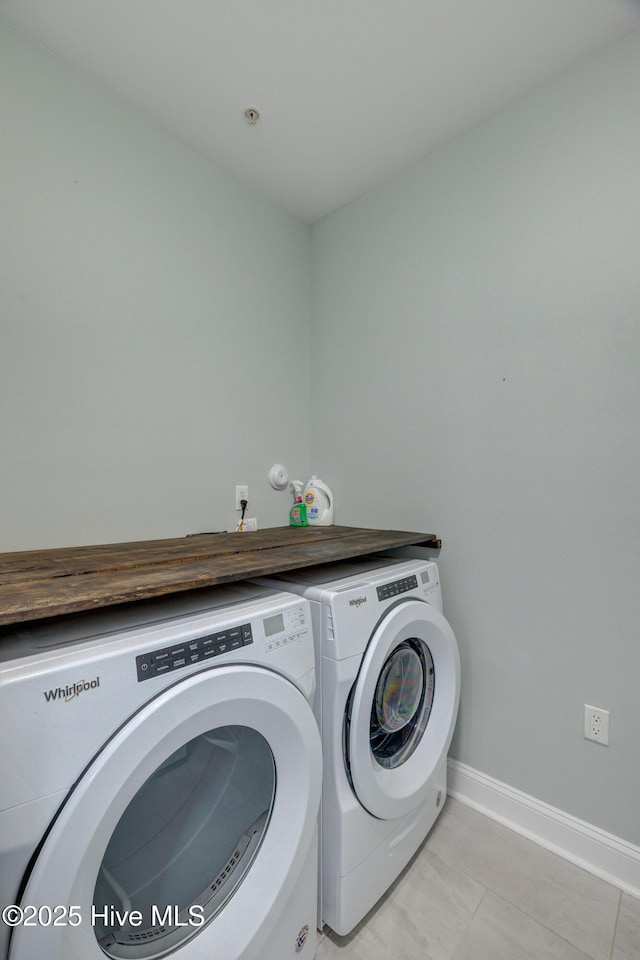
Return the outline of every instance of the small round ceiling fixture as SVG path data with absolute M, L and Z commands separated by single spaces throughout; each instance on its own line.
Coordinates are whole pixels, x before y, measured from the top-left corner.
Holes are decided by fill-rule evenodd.
M 254 106 L 250 106 L 245 109 L 243 114 L 245 122 L 250 126 L 256 126 L 260 119 L 260 112 L 258 108 Z

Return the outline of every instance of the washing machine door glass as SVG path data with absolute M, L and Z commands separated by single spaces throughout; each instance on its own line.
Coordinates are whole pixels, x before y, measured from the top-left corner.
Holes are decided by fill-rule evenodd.
M 428 797 L 433 774 L 445 760 L 455 725 L 459 700 L 460 669 L 457 645 L 452 629 L 440 612 L 426 602 L 411 598 L 392 607 L 380 621 L 371 637 L 349 698 L 345 716 L 345 763 L 352 788 L 358 800 L 367 811 L 379 819 L 395 819 L 416 810 Z
M 433 703 L 435 675 L 432 655 L 427 646 L 417 638 L 410 638 L 397 646 L 388 657 L 381 671 L 375 691 L 371 712 L 370 731 L 371 751 L 377 763 L 386 768 L 395 768 L 405 762 L 415 750 L 426 728 Z
M 255 730 L 241 725 L 210 729 L 174 751 L 152 774 L 134 796 L 116 826 L 101 863 L 93 898 L 96 937 L 104 953 L 113 958 L 131 957 L 131 948 L 154 941 L 166 952 L 194 934 L 198 928 L 223 908 L 243 879 L 257 853 L 269 821 L 275 794 L 275 766 L 272 752 L 265 738 Z M 133 925 L 130 919 L 140 913 L 143 923 Z

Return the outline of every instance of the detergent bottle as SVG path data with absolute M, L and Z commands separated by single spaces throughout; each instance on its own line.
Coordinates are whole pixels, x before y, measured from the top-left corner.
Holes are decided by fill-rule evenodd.
M 306 506 L 308 524 L 313 525 L 332 525 L 334 521 L 334 498 L 329 486 L 314 474 L 308 482 L 303 495 L 303 502 Z
M 294 503 L 290 511 L 290 526 L 307 526 L 308 524 L 306 504 L 303 502 L 302 491 L 303 485 L 301 481 L 291 481 L 290 486 L 294 499 Z

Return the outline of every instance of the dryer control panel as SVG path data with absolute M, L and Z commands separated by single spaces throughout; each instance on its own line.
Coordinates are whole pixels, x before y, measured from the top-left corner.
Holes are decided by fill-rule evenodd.
M 140 655 L 136 657 L 137 677 L 141 681 L 221 655 L 249 644 L 253 643 L 252 628 L 250 622 L 226 630 L 200 637 Z

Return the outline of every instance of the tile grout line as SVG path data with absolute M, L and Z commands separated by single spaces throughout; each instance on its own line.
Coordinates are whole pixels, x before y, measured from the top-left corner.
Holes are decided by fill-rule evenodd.
M 622 903 L 622 891 L 619 889 L 619 894 L 618 905 L 613 930 L 612 940 L 611 943 L 608 960 L 613 960 L 613 956 L 615 948 Z
M 479 884 L 483 889 L 483 893 L 478 903 L 460 937 L 451 955 L 450 960 L 455 960 L 455 959 L 463 945 L 466 936 L 470 929 L 472 924 L 476 917 L 490 889 L 483 884 Z M 464 876 L 468 876 L 466 872 Z
M 584 949 L 578 946 L 561 934 L 554 930 L 541 920 L 533 917 L 520 907 L 515 905 L 505 898 L 494 892 L 494 896 L 497 896 L 510 906 L 532 921 L 537 924 L 549 933 L 556 939 L 566 944 L 574 950 L 579 952 L 588 960 L 599 960 L 592 953 L 587 954 Z M 603 960 L 611 960 L 611 947 L 608 954 Z

